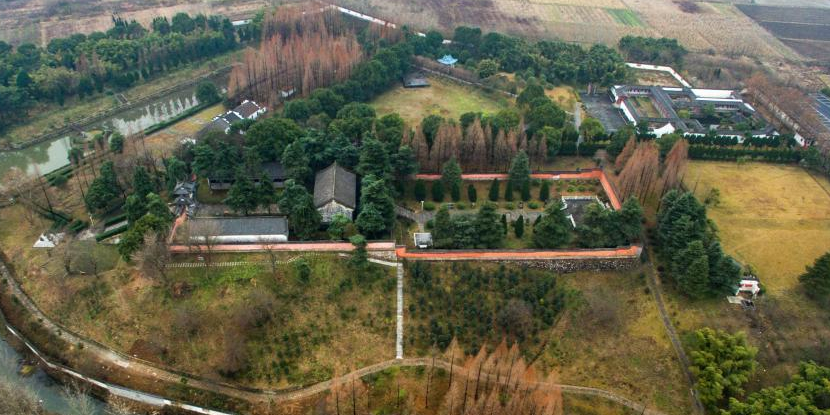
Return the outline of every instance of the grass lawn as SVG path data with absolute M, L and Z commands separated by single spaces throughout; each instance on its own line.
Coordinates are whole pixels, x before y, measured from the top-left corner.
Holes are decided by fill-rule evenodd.
M 786 381 L 795 370 L 800 360 L 811 359 L 825 365 L 830 364 L 830 314 L 807 299 L 797 278 L 816 258 L 830 249 L 830 184 L 823 178 L 814 178 L 802 168 L 759 163 L 691 162 L 685 181 L 702 200 L 711 188 L 719 188 L 721 195 L 721 205 L 708 208 L 708 214 L 718 227 L 724 250 L 741 262 L 752 266 L 766 291 L 756 302 L 757 311 L 746 312 L 720 298 L 699 302 L 690 302 L 675 295 L 665 295 L 673 322 L 682 336 L 704 327 L 746 333 L 750 343 L 759 349 L 759 370 L 747 389 L 754 390 Z
M 425 116 L 432 115 L 438 115 L 443 117 L 457 120 L 463 113 L 472 112 L 495 113 L 513 104 L 506 96 L 499 94 L 492 94 L 478 88 L 466 86 L 438 77 L 429 77 L 430 87 L 410 89 L 399 86 L 384 93 L 371 102 L 379 116 L 391 113 L 398 113 L 410 125 L 418 125 Z
M 646 97 L 633 97 L 632 100 L 634 103 L 637 110 L 646 117 L 653 118 L 659 118 L 660 114 L 655 105 L 650 98 Z
M 712 188 L 719 188 L 721 204 L 708 209 L 709 216 L 718 226 L 725 250 L 741 262 L 753 266 L 767 290 L 781 295 L 797 287 L 797 278 L 817 257 L 830 250 L 830 183 L 824 178 L 814 177 L 799 167 L 783 166 L 759 163 L 740 164 L 724 162 L 691 162 L 685 180 L 688 187 L 695 190 L 697 197 L 702 201 Z
M 573 111 L 574 105 L 579 99 L 577 94 L 572 86 L 558 86 L 552 89 L 546 90 L 546 95 L 562 109 L 569 112 Z
M 221 103 L 207 108 L 168 127 L 146 137 L 145 141 L 148 148 L 156 157 L 168 156 L 180 145 L 182 140 L 188 138 L 195 138 L 196 134 L 216 116 L 222 114 L 225 110 Z

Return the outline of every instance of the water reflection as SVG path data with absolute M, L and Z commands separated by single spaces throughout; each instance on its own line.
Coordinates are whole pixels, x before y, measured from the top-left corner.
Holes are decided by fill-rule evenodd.
M 65 393 L 65 387 L 57 383 L 39 368 L 34 370 L 30 375 L 24 376 L 19 374 L 22 363 L 21 356 L 7 343 L 5 338 L 0 335 L 0 382 L 19 385 L 35 396 L 47 412 L 64 415 L 69 415 L 79 413 L 94 415 L 102 415 L 106 413 L 104 403 L 98 400 L 85 395 L 80 395 L 73 397 L 68 397 Z

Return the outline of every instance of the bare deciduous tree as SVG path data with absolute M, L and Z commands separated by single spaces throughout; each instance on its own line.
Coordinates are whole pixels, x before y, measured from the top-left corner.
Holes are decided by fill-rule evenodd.
M 153 234 L 147 234 L 144 238 L 144 242 L 143 246 L 136 256 L 136 261 L 143 275 L 148 278 L 165 280 L 167 276 L 166 268 L 170 260 L 170 255 L 169 248 L 164 238 Z

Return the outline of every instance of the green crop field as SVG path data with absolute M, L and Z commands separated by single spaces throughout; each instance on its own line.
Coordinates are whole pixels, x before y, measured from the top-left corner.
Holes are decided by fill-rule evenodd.
M 608 13 L 619 23 L 627 26 L 638 27 L 645 27 L 644 23 L 640 19 L 632 10 L 628 9 L 607 9 Z

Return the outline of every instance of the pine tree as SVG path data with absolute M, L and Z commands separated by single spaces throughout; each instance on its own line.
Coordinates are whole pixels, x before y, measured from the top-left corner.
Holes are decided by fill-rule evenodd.
M 508 181 L 505 187 L 505 191 L 504 198 L 506 201 L 510 202 L 514 200 L 514 192 L 513 183 L 512 181 Z
M 531 196 L 530 181 L 525 181 L 522 185 L 521 190 L 521 194 L 522 200 L 526 202 L 530 200 Z
M 525 220 L 524 220 L 523 216 L 520 215 L 514 223 L 514 231 L 516 238 L 520 239 L 523 237 L 524 231 Z
M 699 299 L 704 297 L 708 293 L 709 277 L 709 261 L 702 241 L 696 240 L 689 243 L 685 249 L 680 251 L 674 260 L 672 266 L 672 272 L 678 284 L 678 288 L 685 294 L 694 299 Z
M 524 183 L 530 181 L 530 174 L 531 172 L 529 164 L 529 160 L 526 152 L 522 150 L 516 155 L 512 161 L 509 172 L 509 183 L 512 185 L 521 189 Z
M 136 166 L 133 173 L 133 190 L 136 195 L 143 200 L 145 200 L 148 193 L 155 192 L 155 187 L 150 176 L 147 171 L 143 166 Z
M 552 203 L 546 208 L 544 213 L 539 220 L 534 226 L 533 235 L 534 244 L 537 248 L 548 249 L 558 248 L 568 244 L 571 239 L 572 224 L 565 214 L 561 200 L 559 203 Z
M 419 179 L 415 181 L 414 190 L 414 196 L 417 201 L 422 201 L 426 200 L 426 185 L 423 179 Z
M 486 203 L 481 206 L 475 218 L 475 230 L 479 238 L 477 245 L 486 248 L 496 248 L 501 246 L 504 238 L 505 234 L 502 230 L 502 226 L 499 222 L 499 216 L 496 210 L 495 204 L 491 203 Z
M 435 248 L 451 248 L 454 246 L 453 235 L 454 231 L 448 206 L 444 205 L 440 207 L 435 216 L 433 224 L 433 239 Z
M 450 189 L 451 197 L 454 203 L 455 202 L 459 202 L 461 198 L 461 193 L 460 184 L 457 182 L 453 182 L 451 185 Z
M 467 190 L 468 201 L 473 204 L 476 203 L 477 199 L 477 192 L 475 187 L 471 184 L 469 184 Z
M 498 179 L 493 179 L 493 180 L 490 186 L 489 191 L 488 199 L 493 202 L 497 202 L 499 199 L 499 183 Z
M 817 259 L 812 266 L 808 266 L 805 273 L 800 276 L 799 279 L 809 297 L 821 304 L 826 305 L 830 300 L 830 251 Z
M 550 182 L 546 181 L 543 181 L 539 192 L 539 200 L 544 203 L 545 203 L 549 200 L 550 196 Z
M 443 202 L 444 198 L 444 187 L 442 181 L 436 181 L 432 183 L 431 194 L 434 202 Z

